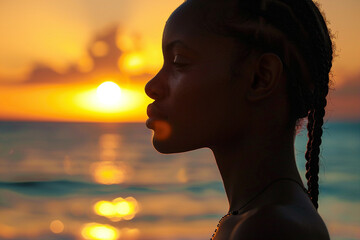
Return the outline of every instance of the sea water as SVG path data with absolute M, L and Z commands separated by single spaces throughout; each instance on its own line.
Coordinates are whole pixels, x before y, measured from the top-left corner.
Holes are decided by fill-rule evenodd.
M 220 177 L 211 151 L 206 148 L 182 154 L 164 155 L 157 153 L 153 148 L 151 142 L 151 132 L 141 123 L 55 123 L 33 122 L 0 122 L 0 239 L 33 239 L 40 240 L 101 239 L 188 240 L 209 239 L 220 217 L 226 213 L 228 207 Z M 360 123 L 329 122 L 325 124 L 321 155 L 319 211 L 327 225 L 333 240 L 360 239 Z M 302 176 L 304 176 L 304 155 L 307 141 L 306 130 L 297 135 L 295 146 L 297 162 Z

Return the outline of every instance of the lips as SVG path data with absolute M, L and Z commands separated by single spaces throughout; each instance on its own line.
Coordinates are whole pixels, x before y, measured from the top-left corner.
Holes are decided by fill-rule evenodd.
M 153 104 L 149 104 L 147 108 L 147 114 L 149 118 L 162 119 L 166 119 L 167 117 L 166 115 L 159 110 L 157 106 L 152 103 Z
M 149 104 L 147 108 L 147 114 L 149 118 L 146 122 L 147 127 L 151 129 L 154 129 L 154 125 L 155 121 L 160 120 L 166 120 L 167 118 L 167 116 L 161 111 L 160 111 L 158 107 L 152 103 L 153 104 Z

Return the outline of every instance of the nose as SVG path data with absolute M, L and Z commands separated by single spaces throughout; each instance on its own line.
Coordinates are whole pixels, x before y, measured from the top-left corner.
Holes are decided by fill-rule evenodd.
M 162 78 L 161 75 L 161 70 L 157 75 L 148 82 L 145 87 L 145 93 L 151 98 L 155 100 L 160 100 L 164 98 L 165 98 L 167 91 L 166 83 L 165 82 Z

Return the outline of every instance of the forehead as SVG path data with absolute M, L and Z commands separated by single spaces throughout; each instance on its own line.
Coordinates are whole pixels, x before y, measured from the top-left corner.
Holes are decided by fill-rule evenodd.
M 171 15 L 167 21 L 165 27 L 163 35 L 163 40 L 164 42 L 168 41 L 172 42 L 180 39 L 184 37 L 197 37 L 201 35 L 205 35 L 206 32 L 203 26 L 204 22 L 203 16 L 203 12 L 198 9 L 197 6 L 188 2 L 185 2 L 177 8 Z
M 171 15 L 166 23 L 163 35 L 163 48 L 166 48 L 166 46 L 175 42 L 181 42 L 185 45 L 191 47 L 191 48 L 200 50 L 207 47 L 220 47 L 225 44 L 222 42 L 226 41 L 230 42 L 234 40 L 214 33 L 208 30 L 207 25 L 206 18 L 211 5 L 201 0 L 193 0 L 191 1 L 186 1 L 175 10 Z

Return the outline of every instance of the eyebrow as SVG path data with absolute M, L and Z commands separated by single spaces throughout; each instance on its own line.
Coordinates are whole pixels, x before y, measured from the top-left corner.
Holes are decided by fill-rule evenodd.
M 192 48 L 190 47 L 182 41 L 180 40 L 175 40 L 171 42 L 166 45 L 164 49 L 167 51 L 169 51 L 179 45 L 180 46 L 187 49 L 188 50 L 195 52 L 197 52 Z

